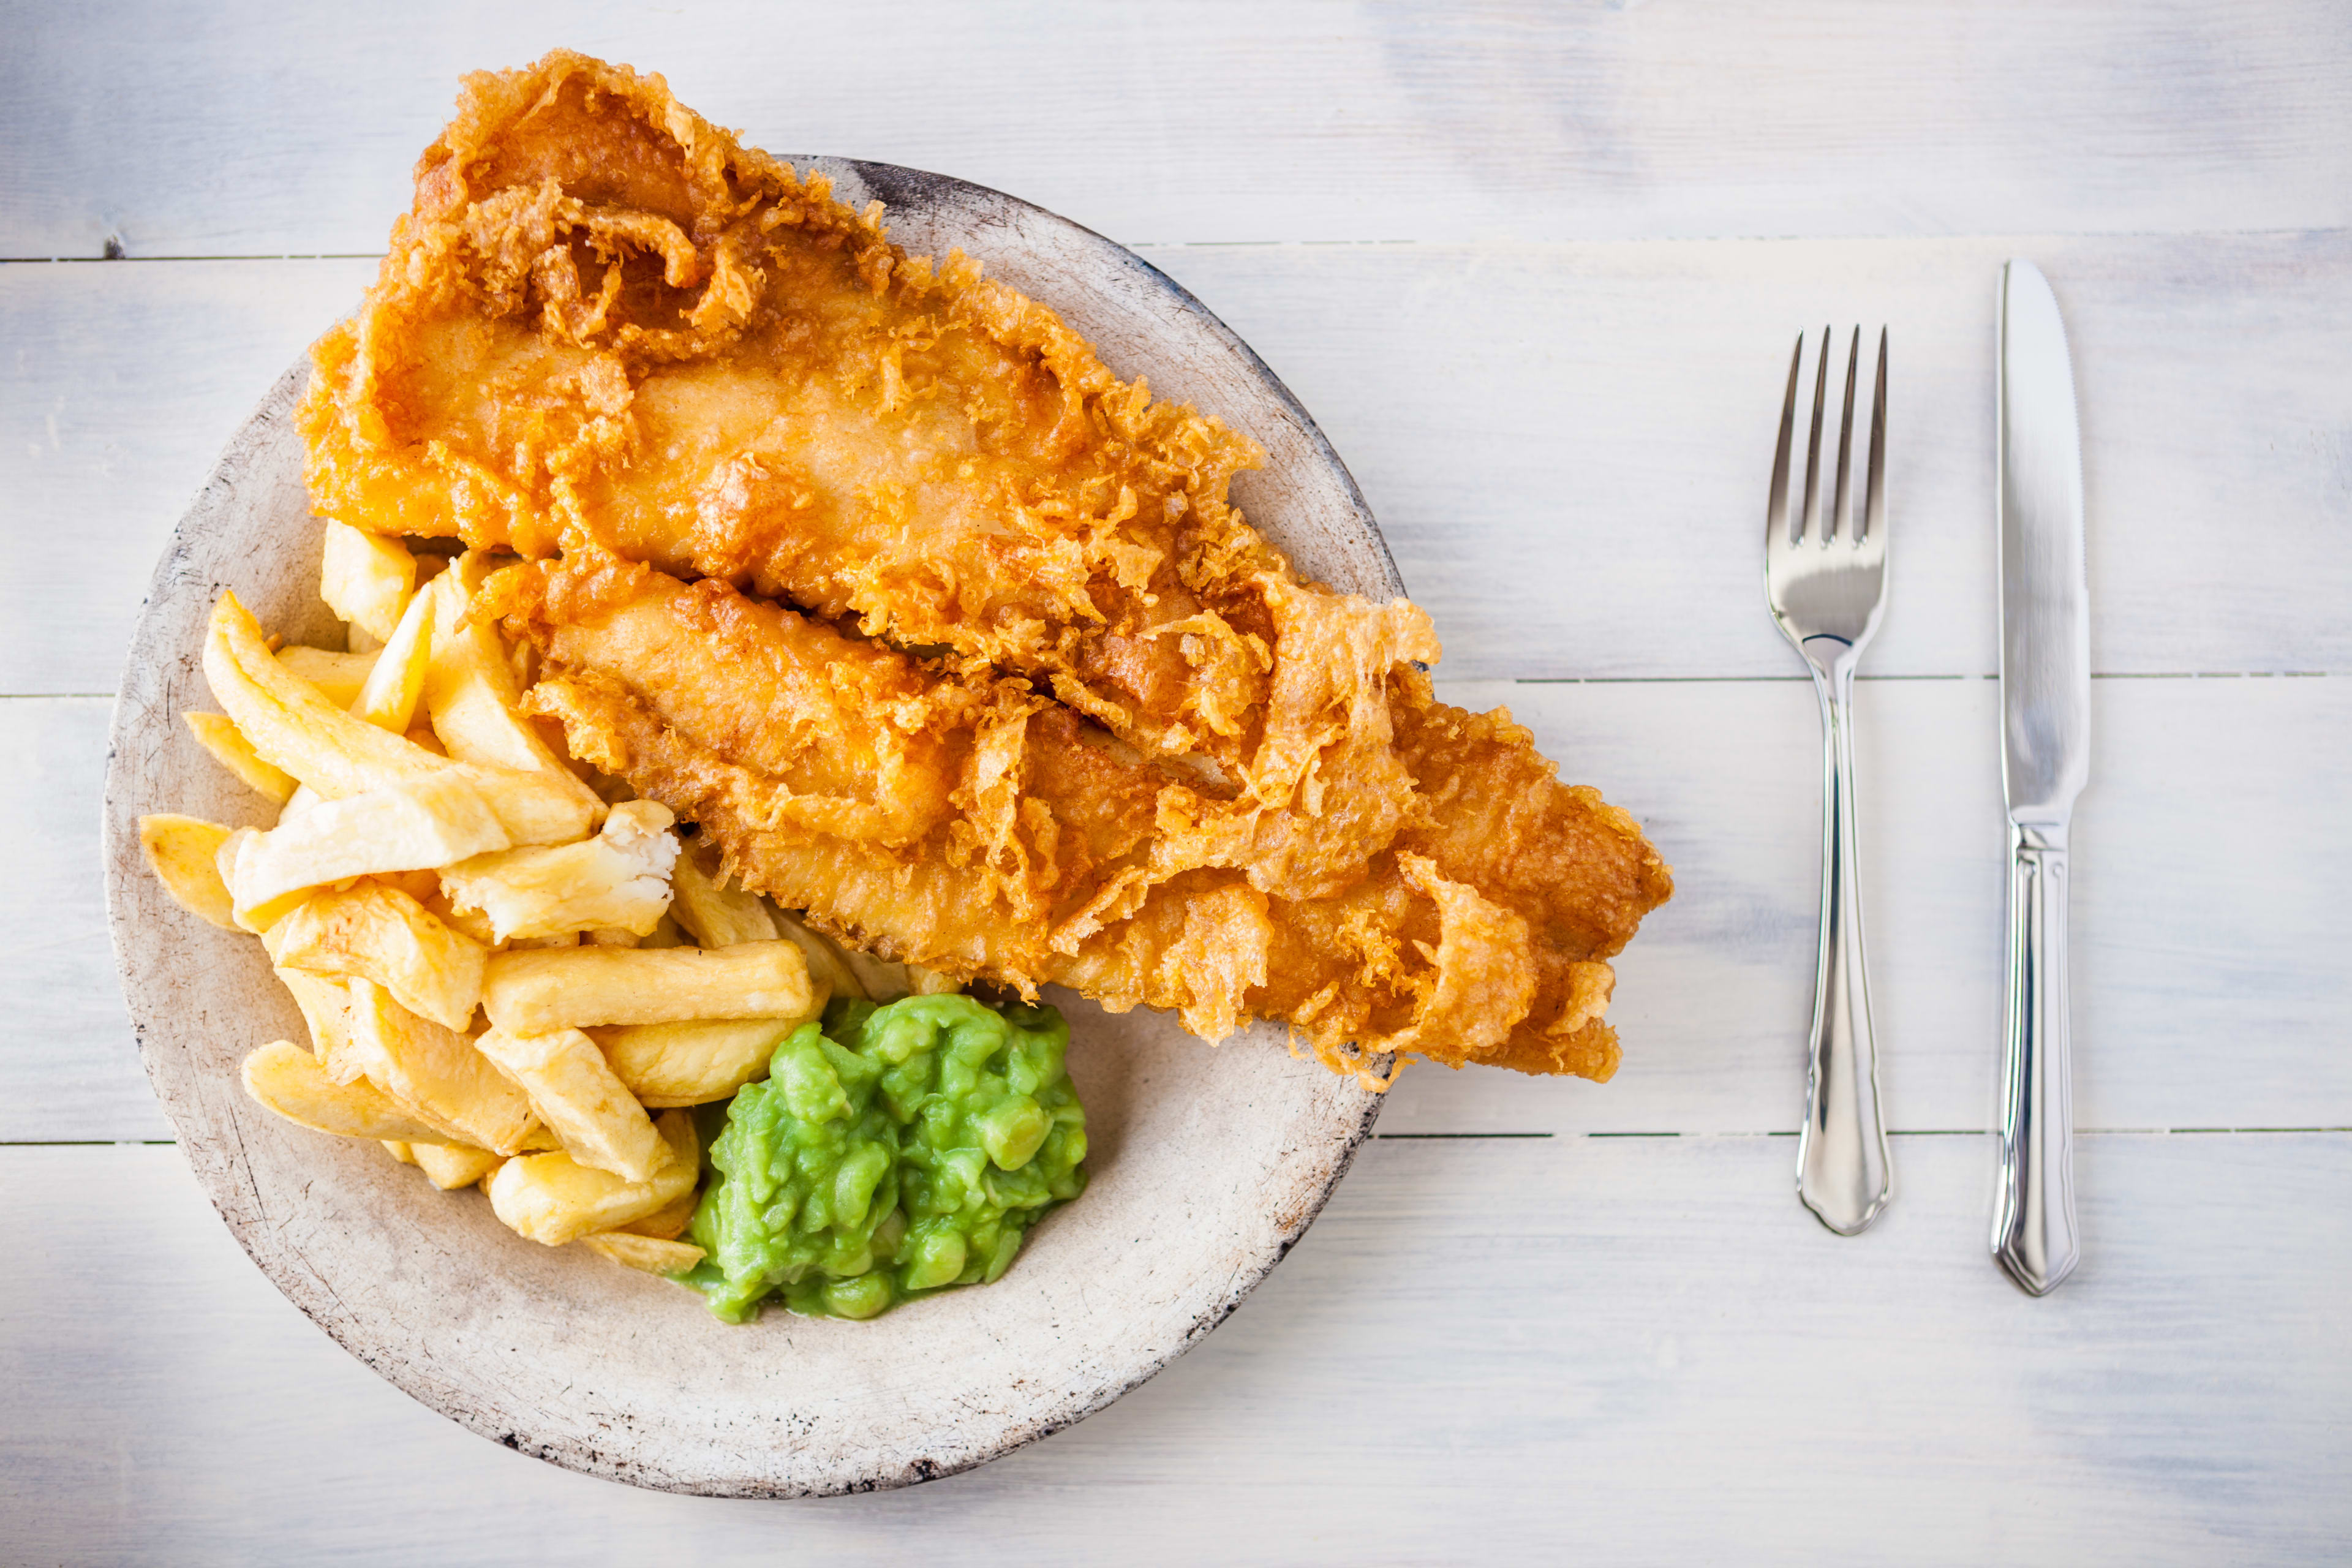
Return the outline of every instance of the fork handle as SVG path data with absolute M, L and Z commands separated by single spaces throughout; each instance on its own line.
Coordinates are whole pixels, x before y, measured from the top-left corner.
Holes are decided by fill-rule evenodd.
M 2004 1084 L 1999 1198 L 1991 1241 L 1994 1258 L 2020 1288 L 2037 1298 L 2055 1288 L 2074 1268 L 2079 1255 L 2071 1169 L 2070 1004 L 2067 964 L 2068 826 L 2011 824 Z
M 1866 973 L 1854 811 L 1851 662 L 1843 662 L 1832 672 L 1814 672 L 1823 726 L 1823 851 L 1816 988 L 1811 1032 L 1805 1123 L 1800 1134 L 1798 1184 L 1801 1199 L 1832 1232 L 1856 1236 L 1873 1222 L 1891 1196 L 1891 1163 L 1881 1116 Z

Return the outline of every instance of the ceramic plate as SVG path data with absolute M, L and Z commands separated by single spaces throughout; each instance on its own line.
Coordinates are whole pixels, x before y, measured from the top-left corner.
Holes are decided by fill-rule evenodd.
M 776 1310 L 743 1328 L 719 1323 L 693 1293 L 573 1248 L 547 1249 L 504 1229 L 479 1194 L 443 1194 L 375 1146 L 298 1130 L 247 1100 L 237 1063 L 264 1042 L 306 1036 L 253 940 L 214 929 L 173 905 L 142 865 L 134 821 L 143 812 L 179 811 L 234 824 L 261 823 L 260 803 L 193 743 L 180 713 L 214 707 L 199 666 L 205 616 L 227 588 L 289 641 L 340 636 L 316 595 L 320 523 L 309 512 L 292 413 L 309 375 L 307 360 L 288 370 L 234 441 L 169 544 L 135 633 L 115 718 L 106 800 L 109 910 L 126 994 L 147 1070 L 198 1180 L 262 1272 L 341 1345 L 409 1394 L 493 1441 L 581 1471 L 658 1489 L 730 1496 L 828 1494 L 904 1485 L 973 1467 L 1080 1419 L 1150 1377 L 1221 1321 L 1304 1232 L 1371 1128 L 1378 1097 L 1286 1053 L 1279 1031 L 1262 1025 L 1213 1050 L 1155 1012 L 1112 1016 L 1069 994 L 1054 995 L 1073 1026 L 1069 1067 L 1089 1114 L 1091 1185 L 1082 1199 L 1046 1218 L 1003 1282 L 913 1301 L 867 1323 L 803 1320 Z M 1245 512 L 1310 578 L 1381 598 L 1403 591 L 1378 531 L 1346 470 L 1297 401 L 1249 348 L 1180 287 L 1122 247 L 1025 203 L 955 180 L 888 165 L 811 159 L 852 205 L 883 199 L 897 239 L 917 254 L 961 247 L 1004 280 L 1060 310 L 1115 370 L 1245 429 L 1268 449 L 1268 465 L 1234 486 Z

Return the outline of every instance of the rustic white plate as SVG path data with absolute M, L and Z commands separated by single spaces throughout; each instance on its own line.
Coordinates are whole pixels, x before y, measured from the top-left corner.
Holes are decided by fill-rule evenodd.
M 142 868 L 134 821 L 142 813 L 177 810 L 237 825 L 260 821 L 259 804 L 189 739 L 179 714 L 213 705 L 200 670 L 201 628 L 217 595 L 233 587 L 269 628 L 300 641 L 338 633 L 316 594 L 320 523 L 309 513 L 291 411 L 308 378 L 307 361 L 289 369 L 232 444 L 166 550 L 133 638 L 115 719 L 105 804 L 110 928 L 146 1068 L 198 1180 L 264 1274 L 340 1343 L 409 1394 L 490 1439 L 574 1469 L 654 1488 L 731 1497 L 826 1494 L 899 1486 L 962 1470 L 1081 1419 L 1149 1377 L 1220 1322 L 1304 1232 L 1371 1128 L 1379 1099 L 1286 1053 L 1279 1032 L 1263 1026 L 1213 1050 L 1155 1013 L 1113 1016 L 1071 995 L 1056 995 L 1074 1029 L 1070 1068 L 1089 1112 L 1091 1185 L 1082 1199 L 1048 1217 L 1003 1282 L 908 1303 L 868 1324 L 803 1320 L 774 1310 L 750 1327 L 721 1324 L 692 1293 L 572 1248 L 548 1250 L 499 1226 L 479 1194 L 443 1194 L 374 1146 L 299 1131 L 249 1102 L 237 1078 L 243 1055 L 272 1038 L 304 1038 L 300 1020 L 251 939 L 217 931 L 176 908 Z M 1268 448 L 1269 465 L 1234 487 L 1246 513 L 1313 578 L 1381 597 L 1402 591 L 1391 561 L 1351 479 L 1305 412 L 1255 354 L 1182 289 L 1118 245 L 1024 203 L 965 183 L 888 165 L 814 160 L 854 205 L 877 196 L 890 207 L 895 237 L 917 253 L 960 246 L 1014 286 L 1060 310 L 1116 369 L 1246 429 Z

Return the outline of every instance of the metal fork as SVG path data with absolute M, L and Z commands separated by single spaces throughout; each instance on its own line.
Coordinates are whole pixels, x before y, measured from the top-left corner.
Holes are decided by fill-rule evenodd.
M 1891 1194 L 1891 1166 L 1880 1111 L 1864 952 L 1853 799 L 1852 688 L 1860 655 L 1879 624 L 1885 599 L 1885 453 L 1888 336 L 1881 329 L 1863 500 L 1858 516 L 1850 509 L 1850 479 L 1860 328 L 1854 329 L 1845 370 L 1830 517 L 1821 511 L 1824 405 L 1831 371 L 1831 330 L 1825 327 L 1813 386 L 1801 510 L 1792 515 L 1790 504 L 1792 443 L 1804 351 L 1801 332 L 1792 356 L 1772 476 L 1766 535 L 1766 594 L 1774 620 L 1812 672 L 1823 725 L 1823 844 L 1817 978 L 1810 1037 L 1806 1117 L 1799 1145 L 1799 1195 L 1825 1226 L 1841 1235 L 1858 1235 L 1880 1214 Z

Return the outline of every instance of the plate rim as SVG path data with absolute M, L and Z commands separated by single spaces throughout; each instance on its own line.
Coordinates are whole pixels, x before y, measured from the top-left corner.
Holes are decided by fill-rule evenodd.
M 239 513 L 238 485 L 283 429 L 310 378 L 311 362 L 306 347 L 236 428 L 167 539 L 133 626 L 109 727 L 109 757 L 102 794 L 101 853 L 107 918 L 119 980 L 145 1074 L 204 1196 L 264 1279 L 337 1345 L 400 1392 L 472 1433 L 564 1468 L 658 1491 L 735 1498 L 789 1498 L 896 1489 L 972 1469 L 1083 1421 L 1158 1374 L 1223 1323 L 1303 1238 L 1371 1135 L 1386 1096 L 1361 1090 L 1362 1110 L 1331 1159 L 1328 1173 L 1272 1243 L 1161 1352 L 949 1462 L 918 1459 L 894 1471 L 813 1485 L 779 1484 L 751 1478 L 738 1487 L 662 1474 L 658 1466 L 635 1461 L 618 1464 L 576 1442 L 535 1440 L 480 1405 L 438 1398 L 438 1386 L 356 1339 L 360 1324 L 319 1310 L 289 1262 L 261 1244 L 263 1226 L 230 1211 L 224 1188 L 235 1180 L 233 1162 L 212 1173 L 197 1152 L 209 1129 L 169 1082 L 163 1060 L 171 1024 L 137 984 L 134 947 L 142 933 L 130 889 L 146 872 L 135 824 L 142 786 L 130 760 L 158 728 L 147 694 L 160 658 L 194 658 L 194 649 L 161 647 L 162 613 L 193 592 L 210 592 L 186 570 L 206 539 Z M 865 160 L 806 157 L 790 160 L 802 174 L 847 174 L 890 207 L 952 204 L 970 210 L 1005 209 L 1063 232 L 1168 299 L 1233 355 L 1295 424 L 1315 461 L 1339 480 L 1359 544 L 1369 544 L 1390 594 L 1406 593 L 1388 542 L 1343 460 L 1297 397 L 1254 349 L 1178 281 L 1125 246 L 1024 199 L 947 174 Z

